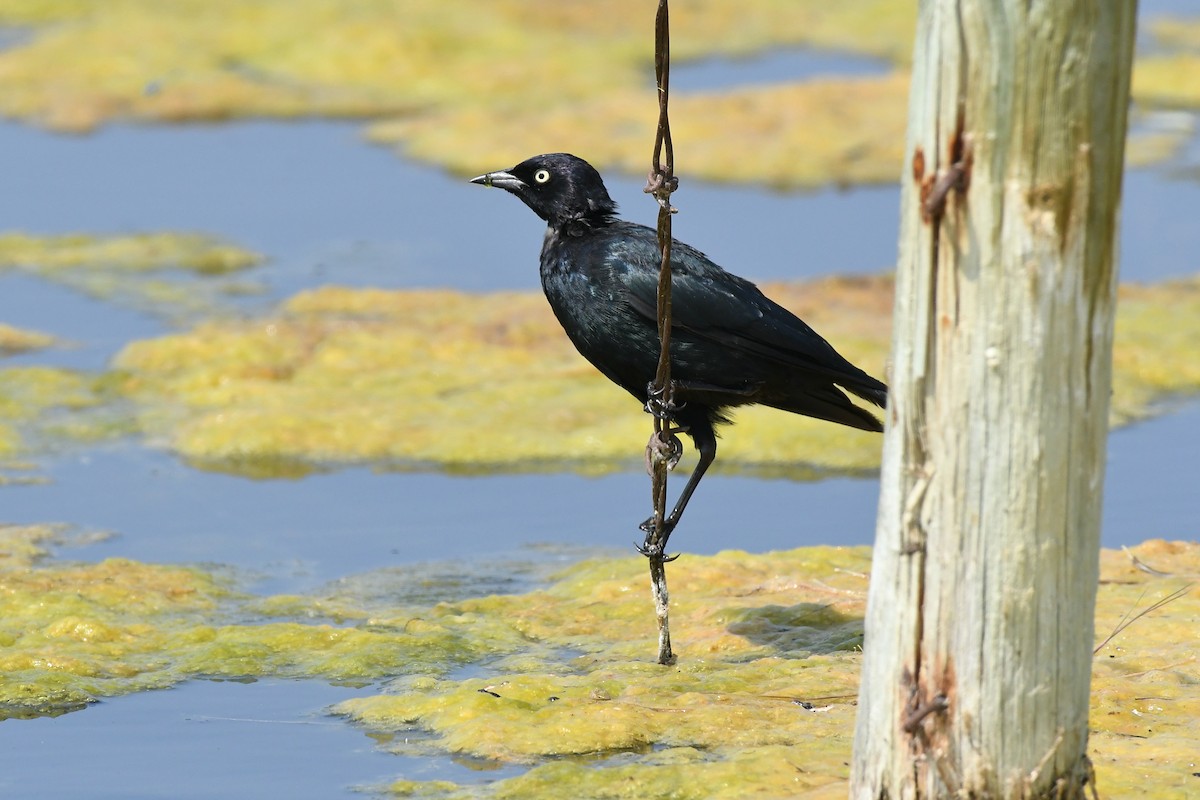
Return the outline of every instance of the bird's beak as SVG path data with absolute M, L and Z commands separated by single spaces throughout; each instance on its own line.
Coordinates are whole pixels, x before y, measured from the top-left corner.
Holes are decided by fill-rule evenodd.
M 513 190 L 526 186 L 520 179 L 508 172 L 502 171 L 495 171 L 473 178 L 470 182 L 474 184 L 478 184 L 490 187 L 496 187 L 509 190 Z

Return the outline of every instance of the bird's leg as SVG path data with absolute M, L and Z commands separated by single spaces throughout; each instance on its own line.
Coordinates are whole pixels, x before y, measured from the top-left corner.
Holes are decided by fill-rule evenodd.
M 670 514 L 663 521 L 663 531 L 655 531 L 653 515 L 638 527 L 647 534 L 643 545 L 637 549 L 647 557 L 664 552 L 667 540 L 680 519 L 685 508 L 703 476 L 715 459 L 717 444 L 716 436 L 711 425 L 698 426 L 694 425 L 688 432 L 692 436 L 698 452 L 699 460 Z

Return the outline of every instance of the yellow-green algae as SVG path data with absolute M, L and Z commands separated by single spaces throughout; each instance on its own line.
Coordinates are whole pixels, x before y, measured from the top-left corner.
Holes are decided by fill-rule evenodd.
M 904 155 L 908 73 L 893 73 L 882 77 L 830 78 L 717 92 L 672 94 L 671 131 L 681 155 L 686 153 L 686 176 L 717 182 L 759 183 L 782 188 L 814 187 L 826 184 L 890 183 L 896 181 Z M 656 93 L 654 87 L 632 87 L 578 103 L 545 109 L 535 114 L 499 114 L 487 107 L 467 108 L 374 124 L 367 131 L 372 141 L 402 143 L 406 155 L 440 163 L 462 174 L 508 165 L 532 153 L 572 149 L 600 168 L 615 168 L 634 174 L 645 172 L 648 144 L 653 142 L 657 118 L 653 113 Z
M 54 337 L 37 331 L 19 328 L 0 322 L 0 356 L 21 353 L 43 349 L 53 346 L 57 341 Z
M 17 419 L 28 419 L 51 408 L 81 409 L 99 404 L 93 380 L 77 371 L 41 366 L 0 368 L 0 418 Z
M 119 301 L 158 315 L 193 318 L 218 314 L 224 309 L 223 297 L 244 288 L 227 277 L 261 263 L 264 257 L 214 237 L 190 233 L 157 233 L 103 237 L 84 234 L 44 236 L 10 233 L 0 235 L 0 270 L 19 270 L 78 290 L 98 299 Z
M 87 405 L 86 393 L 79 382 L 71 380 L 72 376 L 64 371 L 33 367 L 13 369 L 0 368 L 0 458 L 9 458 L 21 451 L 24 439 L 18 428 L 50 407 Z M 24 330 L 0 323 L 0 355 L 25 352 L 50 346 L 56 342 L 53 337 L 38 332 Z M 0 486 L 12 481 L 11 476 L 0 474 Z M 6 469 L 6 465 L 0 462 L 0 469 Z
M 139 403 L 142 427 L 191 460 L 221 469 L 269 471 L 330 462 L 379 462 L 460 470 L 568 467 L 591 472 L 635 467 L 650 426 L 634 400 L 603 378 L 573 350 L 539 293 L 469 294 L 451 291 L 392 291 L 328 287 L 296 295 L 269 318 L 205 324 L 191 331 L 130 344 L 117 356 L 118 382 Z M 1117 321 L 1113 421 L 1118 424 L 1152 413 L 1158 398 L 1200 390 L 1200 363 L 1191 354 L 1200 336 L 1200 278 L 1122 288 Z M 850 471 L 876 467 L 880 437 L 768 409 L 751 408 L 736 411 L 737 428 L 722 446 L 722 468 L 799 475 L 818 469 Z M 853 361 L 882 377 L 891 334 L 892 279 L 881 276 L 765 285 L 766 291 L 806 319 Z
M 1200 105 L 1200 18 L 1165 17 L 1152 20 L 1148 27 L 1160 51 L 1139 60 L 1133 78 L 1133 91 L 1138 98 L 1148 104 L 1163 107 L 1195 108 Z
M 93 399 L 77 375 L 64 370 L 41 367 L 0 368 L 0 457 L 10 457 L 22 449 L 25 439 L 20 430 L 43 413 L 53 408 L 90 405 Z
M 6 458 L 12 456 L 20 450 L 22 440 L 18 431 L 11 425 L 6 423 L 0 422 L 0 458 Z M 0 477 L 0 485 L 8 481 L 7 477 Z
M 1166 16 L 1151 20 L 1148 27 L 1158 44 L 1163 47 L 1181 50 L 1187 52 L 1200 53 L 1200 19 L 1194 18 Z
M 604 5 L 478 0 L 448 4 L 428 0 L 311 0 L 302 4 L 283 0 L 110 0 L 0 1 L 0 21 L 31 26 L 31 39 L 0 54 L 0 112 L 62 130 L 85 131 L 112 120 L 172 122 L 253 117 L 397 117 L 371 131 L 375 139 L 398 142 L 411 153 L 465 172 L 510 163 L 535 151 L 572 149 L 598 164 L 643 173 L 656 106 L 652 84 L 652 8 L 639 0 L 616 0 Z M 899 171 L 916 3 L 891 0 L 848 0 L 838 3 L 752 0 L 738 4 L 697 3 L 674 17 L 672 50 L 677 64 L 715 56 L 747 56 L 782 47 L 808 47 L 874 56 L 891 61 L 901 72 L 879 78 L 823 79 L 719 93 L 674 93 L 675 135 L 693 175 L 722 180 L 793 186 L 895 181 Z M 1145 104 L 1196 106 L 1194 54 L 1174 49 L 1139 64 L 1134 93 Z M 1166 46 L 1181 48 L 1179 29 L 1196 23 L 1186 19 L 1156 22 L 1155 32 Z M 1145 158 L 1171 152 L 1158 145 L 1137 151 Z
M 376 735 L 394 733 L 388 748 L 410 755 L 455 755 L 530 766 L 524 774 L 480 786 L 401 780 L 392 787 L 398 797 L 608 797 L 843 796 L 848 771 L 870 550 L 824 547 L 757 555 L 731 551 L 708 557 L 689 556 L 672 567 L 672 619 L 679 664 L 665 668 L 651 662 L 656 641 L 642 558 L 594 559 L 570 568 L 546 587 L 526 593 L 396 606 L 378 592 L 365 604 L 349 578 L 318 595 L 257 598 L 243 593 L 219 570 L 114 560 L 93 564 L 60 563 L 44 553 L 60 532 L 46 526 L 0 527 L 0 665 L 0 707 L 7 716 L 58 713 L 106 696 L 163 687 L 193 678 L 303 677 L 334 681 L 395 678 L 381 694 L 344 701 L 333 710 Z M 1195 742 L 1200 735 L 1200 665 L 1192 643 L 1200 616 L 1200 592 L 1193 591 L 1140 619 L 1103 647 L 1095 658 L 1090 749 L 1103 793 L 1175 796 L 1191 787 Z M 1104 551 L 1096 617 L 1098 644 L 1128 614 L 1166 596 L 1200 573 L 1200 545 L 1150 541 L 1126 553 Z M 471 677 L 453 679 L 450 671 L 471 664 Z
M 114 118 L 173 121 L 254 116 L 365 115 L 456 106 L 535 109 L 595 96 L 609 89 L 644 84 L 653 58 L 649 46 L 654 10 L 638 0 L 619 0 L 599 9 L 591 5 L 478 0 L 449 4 L 428 0 L 311 0 L 300 5 L 286 0 L 120 0 L 32 5 L 26 0 L 0 2 L 0 19 L 35 26 L 32 40 L 0 55 L 0 111 L 62 129 L 85 130 Z M 676 27 L 673 51 L 680 60 L 714 54 L 749 54 L 771 46 L 812 44 L 905 59 L 911 44 L 915 6 L 886 0 L 852 0 L 834 5 L 767 0 L 749 0 L 735 8 L 710 3 Z
M 114 363 L 127 375 L 126 390 L 144 404 L 144 424 L 189 458 L 226 467 L 263 461 L 384 461 L 476 469 L 490 465 L 516 469 L 551 463 L 605 471 L 636 462 L 649 428 L 635 401 L 605 380 L 572 349 L 539 293 L 468 294 L 449 291 L 398 292 L 330 287 L 301 294 L 285 303 L 276 317 L 243 323 L 203 325 L 193 331 L 128 345 Z M 761 466 L 817 464 L 849 470 L 874 464 L 879 437 L 752 409 L 739 416 L 739 433 L 724 463 Z M 884 336 L 864 336 L 853 326 L 873 324 L 865 307 L 855 316 L 811 319 L 850 356 L 877 373 L 882 371 Z M 820 284 L 866 296 L 853 280 Z
M 64 271 L 83 269 L 106 269 L 140 273 L 168 269 L 180 269 L 203 274 L 223 274 L 248 268 L 261 262 L 263 257 L 213 237 L 187 233 L 160 233 L 103 237 L 85 234 L 72 234 L 52 236 L 35 236 L 19 233 L 0 234 L 0 269 L 18 269 L 42 276 L 53 276 Z
M 673 92 L 671 109 L 672 129 L 685 174 L 715 182 L 755 183 L 784 188 L 895 182 L 903 162 L 908 103 L 908 41 L 898 35 L 912 31 L 911 4 L 895 3 L 889 23 L 897 26 L 891 47 L 881 48 L 869 42 L 837 42 L 842 49 L 887 55 L 899 69 L 887 75 L 854 78 L 834 75 L 712 92 Z M 533 153 L 571 149 L 598 166 L 640 175 L 646 167 L 646 143 L 654 140 L 656 89 L 642 84 L 615 88 L 588 98 L 511 114 L 484 105 L 460 106 L 374 123 L 366 132 L 371 141 L 395 144 L 409 156 L 442 164 L 464 175 L 511 162 Z M 1173 52 L 1137 59 L 1132 88 L 1142 114 L 1154 108 L 1195 108 L 1200 106 L 1200 53 Z M 1134 129 L 1128 138 L 1127 160 L 1132 166 L 1146 166 L 1173 158 L 1193 135 L 1191 126 L 1148 132 Z M 1193 43 L 1200 23 L 1166 18 L 1151 27 L 1166 44 Z
M 0 674 L 0 717 L 54 714 L 76 708 L 102 697 L 167 687 L 192 678 L 241 678 L 267 675 L 345 681 L 376 679 L 395 674 L 439 674 L 467 660 L 481 659 L 496 650 L 511 650 L 521 642 L 501 621 L 470 626 L 455 615 L 420 609 L 405 617 L 398 608 L 387 623 L 365 618 L 355 627 L 313 623 L 309 613 L 316 604 L 309 604 L 297 618 L 271 621 L 258 610 L 258 600 L 237 592 L 219 572 L 193 567 L 149 564 L 114 558 L 94 564 L 62 563 L 45 559 L 45 550 L 59 532 L 49 526 L 0 526 Z
M 1190 584 L 1192 588 L 1185 595 L 1130 626 L 1097 653 L 1094 666 L 1090 720 L 1092 758 L 1096 765 L 1102 794 L 1112 797 L 1189 797 L 1197 791 L 1197 744 L 1200 740 L 1200 656 L 1196 648 L 1196 634 L 1200 626 L 1200 548 L 1196 543 L 1166 542 L 1158 540 L 1133 548 L 1132 555 L 1160 574 L 1148 573 L 1124 553 L 1105 551 L 1102 556 L 1102 571 L 1096 618 L 1097 640 L 1104 641 L 1124 618 Z
M 1132 90 L 1139 99 L 1153 106 L 1195 109 L 1200 103 L 1200 54 L 1174 54 L 1162 56 L 1151 56 L 1140 59 L 1133 75 Z
M 262 262 L 262 256 L 209 236 L 185 233 L 160 233 L 104 237 L 81 234 L 44 236 L 10 233 L 0 235 L 0 270 L 18 270 L 77 290 L 97 299 L 124 304 L 177 322 L 227 314 L 229 295 L 245 293 L 246 284 L 228 277 Z
M 1115 422 L 1119 423 L 1144 417 L 1153 412 L 1156 401 L 1178 394 L 1200 392 L 1200 360 L 1194 356 L 1196 345 L 1200 340 L 1200 276 L 1154 284 L 1124 284 L 1119 289 L 1114 349 L 1112 414 Z
M 94 441 L 134 432 L 134 420 L 126 404 L 121 401 L 111 376 L 74 370 L 36 365 L 0 368 L 0 457 L 39 451 L 66 442 Z
M 699 798 L 759 796 L 845 796 L 859 661 L 855 646 L 865 602 L 867 549 L 818 548 L 755 556 L 730 551 L 709 559 L 689 557 L 672 574 L 672 620 L 680 662 L 668 669 L 648 663 L 654 647 L 643 566 L 634 559 L 592 563 L 548 590 L 527 595 L 515 608 L 503 597 L 456 605 L 471 612 L 487 606 L 509 616 L 530 642 L 566 646 L 583 654 L 569 663 L 501 663 L 474 679 L 400 681 L 389 693 L 342 702 L 335 709 L 375 731 L 398 733 L 393 749 L 406 755 L 434 751 L 536 766 L 523 775 L 480 786 L 400 780 L 392 786 L 396 796 L 529 798 L 561 796 Z M 1100 791 L 1108 796 L 1175 796 L 1193 785 L 1194 744 L 1200 731 L 1200 666 L 1192 644 L 1200 613 L 1200 593 L 1192 592 L 1133 624 L 1098 653 L 1095 671 L 1090 754 L 1097 765 Z M 1127 554 L 1105 550 L 1097 611 L 1097 638 L 1102 641 L 1125 614 L 1165 596 L 1200 573 L 1200 545 L 1151 541 L 1133 550 L 1138 559 L 1179 576 L 1153 575 L 1136 568 Z M 400 745 L 400 734 L 418 730 L 434 737 Z

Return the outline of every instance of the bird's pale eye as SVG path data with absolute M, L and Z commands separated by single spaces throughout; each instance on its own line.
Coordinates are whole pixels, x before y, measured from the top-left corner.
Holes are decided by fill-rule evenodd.
M 534 175 L 534 180 L 540 184 L 544 184 L 548 182 L 551 176 L 548 170 L 544 169 L 538 169 Z

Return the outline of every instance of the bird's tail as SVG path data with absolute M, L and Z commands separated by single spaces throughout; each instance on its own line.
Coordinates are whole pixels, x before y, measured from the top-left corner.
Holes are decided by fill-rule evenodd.
M 763 404 L 784 410 L 866 431 L 881 432 L 884 426 L 870 411 L 854 404 L 840 388 L 830 383 L 820 387 L 807 386 L 800 392 L 790 393 L 785 397 L 759 399 Z M 853 388 L 847 387 L 852 393 L 880 406 L 886 404 L 886 387 L 879 390 L 855 384 Z
M 882 408 L 886 407 L 888 389 L 886 385 L 864 373 L 865 381 L 854 383 L 839 383 L 840 386 L 860 398 Z

